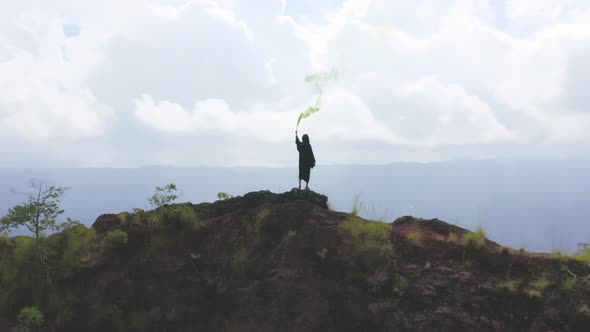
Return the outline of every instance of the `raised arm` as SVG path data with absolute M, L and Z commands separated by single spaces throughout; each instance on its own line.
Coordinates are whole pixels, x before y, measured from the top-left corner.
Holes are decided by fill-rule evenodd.
M 301 142 L 298 137 L 297 132 L 296 130 L 296 142 L 295 140 L 298 151 L 299 150 L 301 143 Z

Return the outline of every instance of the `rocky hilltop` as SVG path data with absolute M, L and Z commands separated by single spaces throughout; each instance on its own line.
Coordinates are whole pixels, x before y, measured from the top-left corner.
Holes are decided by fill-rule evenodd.
M 486 239 L 481 232 L 472 232 L 442 221 L 403 217 L 391 223 L 368 221 L 351 214 L 332 211 L 327 207 L 327 197 L 310 191 L 294 190 L 280 194 L 263 191 L 211 203 L 168 205 L 155 211 L 101 215 L 90 229 L 57 239 L 88 238 L 85 249 L 76 251 L 68 266 L 64 263 L 66 250 L 59 254 L 61 266 L 45 276 L 40 284 L 27 286 L 27 280 L 19 280 L 13 291 L 1 297 L 0 330 L 14 329 L 19 308 L 36 302 L 45 316 L 44 331 L 420 331 L 590 331 L 590 266 L 585 262 L 555 255 L 529 253 L 506 248 Z M 0 250 L 5 259 L 15 247 L 8 242 Z

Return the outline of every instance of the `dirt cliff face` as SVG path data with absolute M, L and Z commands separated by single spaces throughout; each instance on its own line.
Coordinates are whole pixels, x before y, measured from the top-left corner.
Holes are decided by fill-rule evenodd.
M 379 224 L 327 209 L 327 197 L 308 191 L 293 191 L 281 194 L 258 192 L 214 203 L 186 204 L 198 217 L 198 227 L 188 228 L 167 227 L 154 230 L 146 214 L 102 215 L 93 226 L 99 235 L 116 228 L 128 233 L 128 242 L 122 246 L 96 249 L 83 267 L 53 277 L 51 289 L 43 298 L 40 306 L 46 317 L 48 331 L 452 331 L 590 331 L 590 286 L 588 265 L 578 261 L 509 250 L 487 240 L 480 246 L 465 245 L 462 239 L 471 232 L 438 220 L 426 220 L 404 217 L 391 224 Z M 384 228 L 386 237 L 380 238 Z

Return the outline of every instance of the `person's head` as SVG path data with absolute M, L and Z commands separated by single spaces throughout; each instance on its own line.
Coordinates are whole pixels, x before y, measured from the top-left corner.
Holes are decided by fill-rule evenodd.
M 308 144 L 310 143 L 309 140 L 309 136 L 306 134 L 305 133 L 302 137 L 303 144 L 304 143 Z

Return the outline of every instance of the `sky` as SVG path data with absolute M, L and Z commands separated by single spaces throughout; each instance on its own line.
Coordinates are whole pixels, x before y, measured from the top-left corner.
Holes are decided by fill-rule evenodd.
M 294 135 L 298 114 L 314 103 L 318 92 L 303 79 L 308 74 L 336 69 L 339 79 L 325 85 L 321 111 L 302 121 L 299 132 L 309 134 L 319 164 L 380 164 L 398 161 L 432 161 L 465 158 L 473 159 L 514 157 L 589 158 L 590 126 L 590 1 L 584 0 L 248 0 L 101 0 L 3 0 L 0 15 L 0 167 L 136 167 L 156 165 L 191 166 L 281 166 L 297 164 Z

